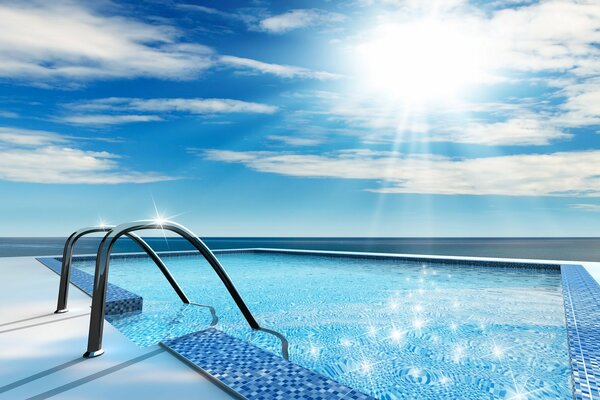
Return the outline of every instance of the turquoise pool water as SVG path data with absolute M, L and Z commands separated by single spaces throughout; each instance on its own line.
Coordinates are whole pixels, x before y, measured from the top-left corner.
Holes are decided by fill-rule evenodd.
M 217 254 L 260 324 L 283 333 L 290 341 L 290 360 L 380 399 L 572 399 L 560 271 L 407 262 L 400 260 L 387 260 L 262 253 Z M 115 258 L 111 263 L 109 281 L 144 297 L 144 311 L 140 314 L 111 317 L 110 322 L 142 347 L 208 327 L 212 319 L 207 309 L 191 305 L 184 306 L 152 262 L 143 258 Z M 217 328 L 279 354 L 279 342 L 269 334 L 252 332 L 209 265 L 199 256 L 163 258 L 192 301 L 215 307 L 219 318 Z M 90 261 L 75 262 L 77 268 L 93 274 L 93 265 Z

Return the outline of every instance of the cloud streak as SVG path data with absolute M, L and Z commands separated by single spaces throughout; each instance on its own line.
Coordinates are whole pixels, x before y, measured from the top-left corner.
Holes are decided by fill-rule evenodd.
M 343 21 L 346 18 L 341 14 L 329 12 L 323 10 L 311 9 L 295 9 L 282 14 L 277 15 L 262 19 L 258 25 L 258 29 L 271 33 L 280 34 L 302 28 L 325 25 Z
M 580 203 L 576 204 L 570 204 L 571 207 L 580 210 L 592 212 L 600 212 L 600 205 L 596 204 Z
M 446 142 L 482 145 L 487 146 L 542 146 L 569 140 L 575 136 L 567 130 L 573 125 L 580 126 L 584 119 L 589 123 L 595 119 L 591 116 L 595 103 L 586 106 L 589 110 L 584 113 L 570 114 L 565 111 L 550 112 L 535 104 L 523 103 L 465 103 L 457 101 L 449 105 L 434 105 L 425 109 L 402 110 L 405 105 L 390 100 L 368 99 L 356 94 L 342 95 L 328 92 L 322 93 L 315 92 L 309 100 L 314 104 L 314 108 L 291 112 L 285 115 L 288 121 L 301 118 L 304 125 L 315 125 L 324 120 L 347 128 L 328 131 L 359 138 L 364 143 Z M 297 94 L 304 103 L 308 95 Z
M 64 136 L 51 132 L 4 127 L 0 127 L 0 180 L 19 182 L 51 184 L 102 184 L 145 183 L 171 180 L 175 178 L 155 173 L 131 171 L 121 166 L 118 155 L 104 151 L 94 151 L 78 148 L 72 140 Z
M 168 25 L 147 23 L 133 18 L 103 13 L 91 6 L 66 0 L 47 2 L 35 1 L 16 3 L 0 3 L 0 23 L 3 33 L 0 37 L 0 78 L 11 78 L 45 87 L 55 87 L 58 82 L 69 81 L 69 85 L 75 87 L 86 81 L 94 79 L 118 79 L 153 78 L 171 80 L 193 80 L 207 70 L 225 65 L 235 69 L 271 74 L 276 76 L 318 79 L 332 79 L 334 74 L 286 65 L 270 64 L 248 58 L 240 58 L 233 56 L 221 56 L 210 47 L 185 41 L 181 30 Z M 213 8 L 199 7 L 204 12 L 219 12 Z
M 445 141 L 458 143 L 481 144 L 492 146 L 510 145 L 517 146 L 530 146 L 547 145 L 558 140 L 566 140 L 572 138 L 573 135 L 565 132 L 556 127 L 550 121 L 534 114 L 526 116 L 519 116 L 500 122 L 472 122 L 467 124 L 463 127 L 455 127 L 453 132 L 444 133 L 437 135 L 433 134 L 430 141 Z
M 153 98 L 149 99 L 135 98 L 119 98 L 113 97 L 68 104 L 65 106 L 73 113 L 59 118 L 63 122 L 74 124 L 91 125 L 108 125 L 138 122 L 159 121 L 172 114 L 206 115 L 245 113 L 250 114 L 273 114 L 279 109 L 275 106 L 253 102 L 249 102 L 231 99 L 197 98 Z
M 34 1 L 26 3 L 0 3 L 0 24 L 4 33 L 0 36 L 0 77 L 23 79 L 43 79 L 48 80 L 68 78 L 80 80 L 118 78 L 150 77 L 179 80 L 192 78 L 212 65 L 212 49 L 196 44 L 179 42 L 178 31 L 168 26 L 147 24 L 130 18 L 105 15 L 76 3 L 65 1 L 42 2 Z
M 401 193 L 458 195 L 548 196 L 583 197 L 600 197 L 600 155 L 600 151 L 560 152 L 548 154 L 530 154 L 475 158 L 452 158 L 428 154 L 418 155 L 406 155 L 389 152 L 375 152 L 367 150 L 346 150 L 322 155 L 279 152 L 245 152 L 221 150 L 207 150 L 200 155 L 209 160 L 240 164 L 257 171 L 299 177 L 355 179 L 382 182 L 381 186 L 369 188 L 369 191 L 392 194 Z
M 269 74 L 284 78 L 299 78 L 325 80 L 337 79 L 342 76 L 333 73 L 322 71 L 317 71 L 295 66 L 270 63 L 263 62 L 252 59 L 233 56 L 222 56 L 218 59 L 222 65 L 243 71 L 249 74 L 258 73 Z
M 292 146 L 316 146 L 323 143 L 323 139 L 321 138 L 306 137 L 302 137 L 290 135 L 291 136 L 275 135 L 271 135 L 267 137 L 270 140 Z

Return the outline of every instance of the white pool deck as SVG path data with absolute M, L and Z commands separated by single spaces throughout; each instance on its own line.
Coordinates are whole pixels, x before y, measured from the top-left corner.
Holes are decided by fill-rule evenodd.
M 69 294 L 69 312 L 64 314 L 54 314 L 59 281 L 60 277 L 32 257 L 0 258 L 0 399 L 112 399 L 191 399 L 210 400 L 231 399 L 232 397 L 159 346 L 140 348 L 124 336 L 107 322 L 105 326 L 103 347 L 107 350 L 103 356 L 92 359 L 85 359 L 81 357 L 86 348 L 91 298 L 72 285 Z
M 191 368 L 159 346 L 139 348 L 106 321 L 104 332 L 104 356 L 92 359 L 83 359 L 82 355 L 86 348 L 91 298 L 71 285 L 68 314 L 54 314 L 59 277 L 32 257 L 0 258 L 0 399 L 139 399 L 162 399 L 169 398 L 210 400 L 231 399 L 232 397 Z M 600 263 L 575 261 L 495 259 L 488 258 L 484 260 L 538 262 L 557 264 L 579 264 L 584 266 L 596 280 L 600 282 Z M 481 258 L 423 256 L 429 258 L 477 259 Z

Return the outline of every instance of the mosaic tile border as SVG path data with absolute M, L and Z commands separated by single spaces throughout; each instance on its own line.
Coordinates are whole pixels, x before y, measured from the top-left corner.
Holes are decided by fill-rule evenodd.
M 237 397 L 249 400 L 332 400 L 340 399 L 349 400 L 376 400 L 371 397 L 254 346 L 211 328 L 174 339 L 166 340 L 160 344 L 212 379 L 229 389 Z
M 107 287 L 105 313 L 107 315 L 114 315 L 133 312 L 141 312 L 143 307 L 143 298 L 116 285 L 108 283 Z M 92 295 L 94 283 L 94 276 L 78 269 L 72 266 L 70 282 L 83 291 L 91 297 Z M 35 258 L 51 270 L 59 275 L 61 274 L 61 262 L 59 258 L 49 257 Z
M 561 271 L 563 286 L 563 296 L 565 308 L 573 389 L 575 400 L 583 400 L 600 399 L 600 286 L 582 265 L 561 265 Z
M 498 261 L 482 259 L 481 260 L 465 258 L 452 258 L 420 256 L 400 255 L 395 254 L 350 252 L 309 250 L 283 249 L 257 248 L 252 249 L 241 249 L 225 250 L 225 252 L 232 253 L 250 252 L 259 253 L 274 253 L 296 255 L 307 255 L 340 258 L 367 259 L 388 260 L 394 260 L 406 262 L 420 262 L 455 265 L 457 264 L 471 266 L 486 266 L 510 268 L 524 268 L 545 269 L 560 270 L 560 264 L 511 261 Z M 221 252 L 219 250 L 214 252 Z
M 352 252 L 309 250 L 266 248 L 242 248 L 238 249 L 217 249 L 212 251 L 216 254 L 255 253 L 272 253 L 296 255 L 305 255 L 340 258 L 367 259 L 390 260 L 396 260 L 402 262 L 421 262 L 452 265 L 483 266 L 510 268 L 520 268 L 543 269 L 560 270 L 560 263 L 543 263 L 514 261 L 500 261 L 481 259 L 459 258 L 460 257 L 452 258 L 420 256 L 401 255 L 392 253 L 382 253 Z M 177 257 L 183 257 L 193 255 L 198 255 L 198 251 L 192 250 L 190 251 L 171 251 L 157 252 L 160 256 Z M 136 258 L 144 258 L 148 257 L 146 253 L 140 252 L 133 253 L 120 253 L 111 255 L 111 259 Z M 86 261 L 95 260 L 96 255 L 73 256 L 74 260 Z

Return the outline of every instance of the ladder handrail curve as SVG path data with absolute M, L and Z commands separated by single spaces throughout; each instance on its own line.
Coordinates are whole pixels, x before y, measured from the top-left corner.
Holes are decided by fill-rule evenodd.
M 66 241 L 63 250 L 59 288 L 56 313 L 64 313 L 68 311 L 67 307 L 70 276 L 72 267 L 73 248 L 77 241 L 82 237 L 89 234 L 101 232 L 110 232 L 115 226 L 94 226 L 79 229 L 71 234 Z M 184 304 L 190 304 L 190 300 L 185 294 L 162 260 L 152 248 L 140 237 L 131 231 L 125 235 L 142 248 L 158 267 L 169 282 Z
M 209 263 L 219 277 L 252 329 L 268 331 L 261 328 L 246 305 L 230 278 L 218 260 L 212 252 L 193 232 L 182 225 L 171 221 L 164 221 L 144 220 L 119 225 L 107 232 L 100 244 L 97 255 L 92 300 L 92 306 L 89 329 L 88 342 L 88 347 L 84 357 L 89 358 L 98 356 L 104 353 L 102 346 L 102 339 L 105 313 L 106 291 L 111 251 L 116 241 L 123 235 L 140 230 L 156 229 L 167 230 L 177 234 L 192 244 Z

